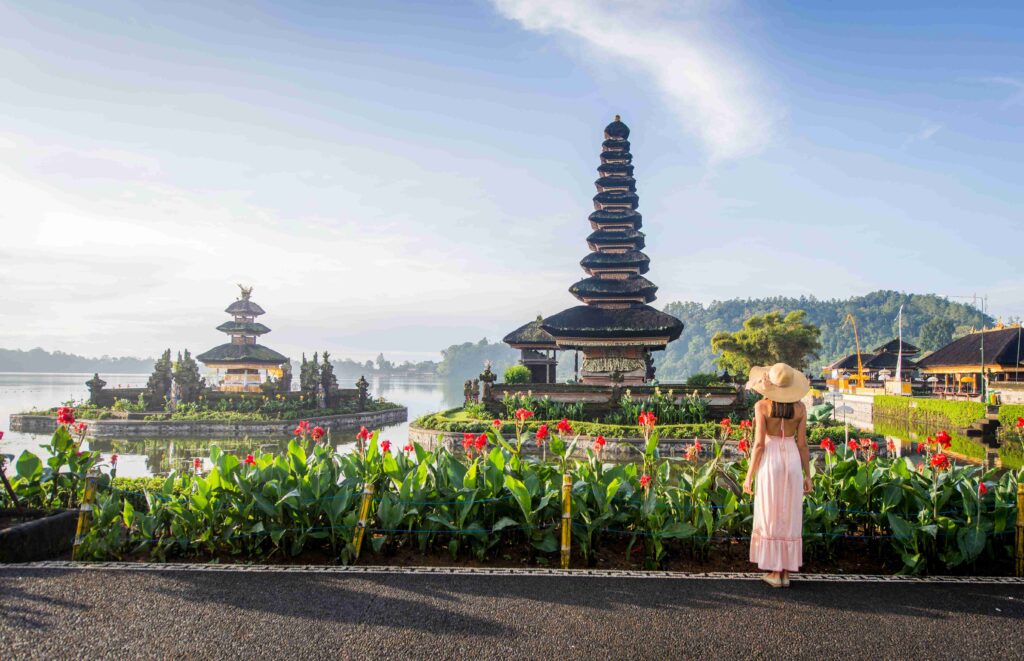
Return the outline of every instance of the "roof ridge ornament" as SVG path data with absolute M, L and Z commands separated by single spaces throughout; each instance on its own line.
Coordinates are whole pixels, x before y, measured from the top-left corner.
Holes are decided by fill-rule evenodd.
M 253 286 L 246 287 L 241 284 L 236 285 L 240 288 L 241 295 L 240 300 L 250 300 L 251 294 L 254 288 Z

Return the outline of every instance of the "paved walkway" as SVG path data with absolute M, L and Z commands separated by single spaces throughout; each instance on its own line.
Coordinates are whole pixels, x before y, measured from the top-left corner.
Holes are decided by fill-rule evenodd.
M 6 658 L 275 658 L 680 658 L 1020 658 L 1024 652 L 1024 584 L 1009 582 L 881 582 L 795 581 L 790 590 L 774 590 L 744 577 L 666 580 L 654 577 L 571 577 L 537 574 L 525 576 L 396 572 L 238 571 L 83 569 L 59 567 L 0 566 L 0 655 Z

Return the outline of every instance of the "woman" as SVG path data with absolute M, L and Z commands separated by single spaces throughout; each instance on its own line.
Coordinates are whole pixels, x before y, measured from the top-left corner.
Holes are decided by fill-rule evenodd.
M 802 495 L 812 491 L 806 435 L 806 408 L 800 401 L 809 390 L 809 381 L 803 374 L 784 363 L 777 363 L 772 367 L 752 367 L 747 387 L 760 393 L 765 397 L 755 405 L 756 430 L 749 469 L 742 488 L 745 493 L 754 494 L 754 516 L 749 560 L 768 572 L 762 579 L 773 588 L 789 587 L 789 572 L 798 571 L 802 563 Z M 752 484 L 756 475 L 756 490 Z

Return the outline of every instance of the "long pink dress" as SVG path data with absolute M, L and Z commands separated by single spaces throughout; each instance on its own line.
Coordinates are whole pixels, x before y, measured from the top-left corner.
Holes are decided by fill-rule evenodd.
M 794 436 L 775 435 L 766 434 L 765 449 L 756 475 L 755 486 L 753 528 L 750 550 L 750 561 L 757 564 L 761 570 L 772 572 L 785 570 L 793 572 L 798 571 L 802 563 L 802 515 L 803 481 L 801 460 Z M 780 433 L 784 434 L 784 421 L 779 421 L 783 426 Z

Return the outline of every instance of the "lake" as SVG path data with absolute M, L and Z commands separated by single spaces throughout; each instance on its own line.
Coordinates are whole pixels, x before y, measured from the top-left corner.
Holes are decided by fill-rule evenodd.
M 17 456 L 25 449 L 42 455 L 41 445 L 48 443 L 49 436 L 8 431 L 9 415 L 36 408 L 43 409 L 71 401 L 83 401 L 89 396 L 85 384 L 93 375 L 86 374 L 0 373 L 0 429 L 6 432 L 0 444 L 0 452 Z M 241 438 L 234 440 L 180 439 L 151 439 L 143 441 L 109 440 L 86 440 L 89 449 L 99 450 L 106 461 L 112 453 L 118 453 L 118 475 L 126 477 L 150 476 L 190 465 L 193 457 L 208 457 L 210 444 L 216 443 L 235 452 L 244 453 L 284 446 L 290 438 L 260 439 Z M 460 405 L 463 397 L 461 382 L 393 377 L 375 377 L 371 379 L 370 395 L 407 406 L 410 421 L 423 414 Z M 109 387 L 145 387 L 149 374 L 102 374 Z M 381 429 L 381 438 L 388 438 L 399 448 L 406 443 L 408 432 L 408 422 Z M 351 439 L 334 439 L 337 450 L 344 452 L 355 446 Z M 338 376 L 340 381 L 348 381 L 347 377 Z

